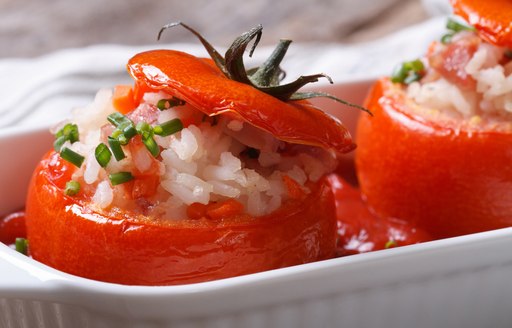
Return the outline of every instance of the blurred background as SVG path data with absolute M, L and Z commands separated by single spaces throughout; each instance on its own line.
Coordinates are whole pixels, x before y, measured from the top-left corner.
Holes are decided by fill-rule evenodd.
M 22 57 L 27 58 L 49 53 L 59 49 L 80 47 L 96 44 L 144 45 L 156 43 L 156 36 L 160 27 L 169 22 L 181 20 L 200 31 L 216 46 L 228 46 L 235 36 L 261 23 L 265 27 L 261 44 L 275 44 L 279 38 L 290 38 L 297 42 L 356 43 L 370 41 L 427 19 L 428 13 L 420 0 L 256 0 L 247 1 L 231 0 L 168 0 L 164 1 L 148 0 L 94 0 L 80 1 L 58 0 L 0 0 L 0 58 Z M 197 42 L 191 34 L 181 28 L 163 36 L 163 42 Z

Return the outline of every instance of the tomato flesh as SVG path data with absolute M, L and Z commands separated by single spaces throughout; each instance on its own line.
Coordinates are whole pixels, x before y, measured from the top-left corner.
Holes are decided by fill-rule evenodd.
M 430 55 L 428 59 L 430 67 L 435 70 L 450 82 L 455 84 L 464 89 L 471 89 L 476 87 L 476 81 L 466 72 L 465 68 L 477 50 L 480 44 L 480 39 L 474 34 L 467 33 L 467 35 L 456 42 L 453 42 L 443 46 L 441 51 Z

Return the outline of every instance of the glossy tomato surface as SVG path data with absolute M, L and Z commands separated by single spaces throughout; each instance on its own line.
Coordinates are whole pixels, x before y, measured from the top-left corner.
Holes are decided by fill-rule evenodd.
M 208 219 L 164 221 L 115 208 L 104 214 L 96 210 L 86 198 L 65 196 L 62 189 L 74 170 L 54 152 L 50 152 L 40 163 L 35 172 L 29 190 L 26 209 L 27 232 L 31 255 L 37 260 L 62 271 L 84 277 L 114 283 L 137 285 L 168 285 L 200 282 L 230 277 L 330 258 L 334 256 L 336 244 L 336 220 L 333 196 L 326 180 L 321 180 L 304 199 L 288 201 L 278 210 L 268 215 L 256 218 L 244 215 L 215 220 Z
M 170 50 L 155 50 L 137 54 L 128 61 L 128 70 L 137 82 L 139 88 L 154 90 L 161 90 L 186 102 L 209 116 L 224 114 L 248 123 L 271 134 L 276 138 L 290 143 L 310 145 L 334 150 L 340 153 L 345 153 L 353 150 L 355 146 L 347 129 L 338 120 L 318 109 L 306 101 L 292 101 L 284 102 L 249 85 L 231 80 L 222 74 L 220 70 L 212 65 L 211 61 L 196 57 L 186 53 Z
M 408 221 L 415 226 L 424 229 L 435 238 L 441 238 L 512 226 L 512 133 L 492 131 L 471 131 L 444 126 L 413 115 L 408 111 L 404 93 L 399 90 L 400 86 L 394 85 L 387 79 L 382 79 L 375 85 L 366 102 L 366 106 L 374 113 L 373 117 L 361 116 L 357 129 L 358 150 L 356 154 L 356 165 L 361 189 L 369 205 L 379 215 Z
M 402 220 L 380 216 L 369 208 L 367 203 L 363 198 L 359 189 L 351 185 L 338 174 L 332 173 L 328 178 L 334 193 L 336 206 L 338 230 L 337 253 L 338 256 L 344 256 L 409 245 L 434 240 L 431 236 L 423 230 L 414 226 L 410 222 Z
M 26 238 L 25 211 L 19 211 L 10 214 L 0 219 L 0 242 L 8 245 L 10 244 L 14 244 L 17 238 Z
M 467 20 L 469 24 L 475 27 L 478 31 L 480 36 L 485 40 L 495 45 L 507 47 L 512 47 L 512 30 L 511 26 L 512 16 L 512 2 L 508 0 L 494 0 L 490 1 L 474 0 L 450 0 L 455 14 L 460 16 Z

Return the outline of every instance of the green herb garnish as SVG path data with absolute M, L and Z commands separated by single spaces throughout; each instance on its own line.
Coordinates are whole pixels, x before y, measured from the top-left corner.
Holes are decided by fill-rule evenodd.
M 95 156 L 97 161 L 101 167 L 106 167 L 110 161 L 112 156 L 111 152 L 107 146 L 103 143 L 101 143 L 96 147 L 95 152 Z
M 441 37 L 441 42 L 444 44 L 450 43 L 454 35 L 462 31 L 475 31 L 475 27 L 462 23 L 451 18 L 449 18 L 445 27 L 450 31 Z
M 391 239 L 387 241 L 384 247 L 386 248 L 384 249 L 387 249 L 395 247 L 398 245 L 396 241 Z
M 156 142 L 153 137 L 154 135 L 154 129 L 147 122 L 143 122 L 143 121 L 138 123 L 136 128 L 139 135 L 141 135 L 141 139 L 143 143 L 151 154 L 153 155 L 151 156 L 157 157 L 160 153 L 160 148 Z
M 441 38 L 441 43 L 446 44 L 450 43 L 452 39 L 454 34 L 452 33 L 448 33 L 444 35 Z
M 160 153 L 160 148 L 153 137 L 153 135 L 149 135 L 147 138 L 142 137 L 142 141 L 148 150 L 152 155 L 154 157 L 158 157 L 158 156 Z
M 108 138 L 108 142 L 111 150 L 114 156 L 117 161 L 120 161 L 126 157 L 122 148 L 121 145 L 120 141 L 117 139 L 109 136 Z
M 66 147 L 63 147 L 60 152 L 60 157 L 74 165 L 79 168 L 81 167 L 85 158 L 81 155 Z
M 118 129 L 119 129 L 123 132 L 122 133 L 127 140 L 129 140 L 137 134 L 137 131 L 133 123 L 133 122 L 130 121 L 130 122 L 119 126 Z
M 15 241 L 15 250 L 20 253 L 26 255 L 27 255 L 28 251 L 28 240 L 25 238 L 16 238 Z
M 75 196 L 80 191 L 80 187 L 81 187 L 79 182 L 72 180 L 71 180 L 67 182 L 65 188 L 64 193 L 69 196 Z
M 130 181 L 134 178 L 131 172 L 120 172 L 116 173 L 113 173 L 109 175 L 109 178 L 113 186 L 117 185 L 122 184 Z
M 183 129 L 183 124 L 181 120 L 177 118 L 165 122 L 159 125 L 157 125 L 153 128 L 154 134 L 165 137 L 171 135 L 180 131 Z
M 115 112 L 107 116 L 107 120 L 116 127 L 126 124 L 132 123 L 132 121 L 124 115 L 118 112 Z
M 141 135 L 142 138 L 146 138 L 152 135 L 153 133 L 153 128 L 146 122 L 142 121 L 138 123 L 136 127 L 137 133 Z
M 472 26 L 462 23 L 451 18 L 449 18 L 446 25 L 446 28 L 456 33 L 463 31 L 475 31 L 475 28 Z
M 79 141 L 79 135 L 78 126 L 75 124 L 68 123 L 58 131 L 55 135 L 56 140 L 55 140 L 53 145 L 55 150 L 55 151 L 59 152 L 66 141 L 68 141 L 72 143 Z
M 416 81 L 420 80 L 423 76 L 424 72 L 424 63 L 419 59 L 415 59 L 417 60 L 405 62 L 397 66 L 393 72 L 391 76 L 391 81 L 394 83 L 400 83 L 409 84 Z
M 182 106 L 186 104 L 185 101 L 175 97 L 173 97 L 169 99 L 162 99 L 157 102 L 157 108 L 162 111 L 173 107 Z
M 116 127 L 116 130 L 112 133 L 112 137 L 118 139 L 120 143 L 124 145 L 128 144 L 129 140 L 137 134 L 137 131 L 133 122 L 129 118 L 118 112 L 108 115 L 107 120 Z

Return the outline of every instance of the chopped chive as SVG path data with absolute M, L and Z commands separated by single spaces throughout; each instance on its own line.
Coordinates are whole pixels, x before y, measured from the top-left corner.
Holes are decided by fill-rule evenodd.
M 391 239 L 387 241 L 384 247 L 386 248 L 384 249 L 392 248 L 397 246 L 397 242 L 394 240 Z
M 143 140 L 145 138 L 147 138 L 153 134 L 153 128 L 146 122 L 142 121 L 138 123 L 136 127 L 137 133 L 138 133 L 142 136 Z
M 142 138 L 142 141 L 148 150 L 153 156 L 153 157 L 157 157 L 160 153 L 160 148 L 151 134 L 146 138 Z
M 60 157 L 69 162 L 79 168 L 80 168 L 85 158 L 81 155 L 66 147 L 63 147 L 60 152 Z
M 461 31 L 475 31 L 475 29 L 474 27 L 457 21 L 451 18 L 449 18 L 446 25 L 446 28 L 456 33 L 460 32 Z
M 186 105 L 185 104 L 185 101 L 175 97 L 168 99 L 162 99 L 157 102 L 157 108 L 162 111 L 173 107 Z
M 441 43 L 446 44 L 450 43 L 454 35 L 454 33 L 448 33 L 444 35 L 441 38 Z
M 73 143 L 79 140 L 79 136 L 78 127 L 76 124 L 68 123 L 57 132 L 55 136 L 58 138 L 59 137 L 64 136 L 72 143 Z
M 418 72 L 423 70 L 424 69 L 424 65 L 422 61 L 419 59 L 415 59 L 417 60 L 406 62 L 405 64 L 406 68 L 414 72 Z
M 183 129 L 183 124 L 181 120 L 176 118 L 171 120 L 155 126 L 153 129 L 154 133 L 161 136 L 168 136 L 180 131 Z
M 156 106 L 157 106 L 158 109 L 162 111 L 162 110 L 166 110 L 166 109 L 170 108 L 170 103 L 168 99 L 162 99 L 158 101 Z
M 16 238 L 15 241 L 15 249 L 16 251 L 25 255 L 27 255 L 28 249 L 28 240 L 25 238 Z
M 465 24 L 462 23 L 450 18 L 447 22 L 446 27 L 449 31 L 449 32 L 442 36 L 441 39 L 441 43 L 446 44 L 450 43 L 451 42 L 454 35 L 462 31 L 475 31 L 475 28 L 469 25 Z
M 119 161 L 125 158 L 126 156 L 124 153 L 123 149 L 122 149 L 120 141 L 115 138 L 111 137 L 108 137 L 108 142 L 111 150 L 116 160 Z
M 80 190 L 80 186 L 81 187 L 79 182 L 72 180 L 71 180 L 66 183 L 66 187 L 65 188 L 64 193 L 69 196 L 73 196 L 77 194 Z
M 117 127 L 124 124 L 131 123 L 131 120 L 124 115 L 118 112 L 115 112 L 107 116 L 107 120 L 112 124 Z
M 141 137 L 142 141 L 148 150 L 152 155 L 152 156 L 157 157 L 160 153 L 160 148 L 156 142 L 153 137 L 154 133 L 154 129 L 146 122 L 142 121 L 138 123 L 136 128 L 138 133 L 142 136 Z
M 68 123 L 58 131 L 55 135 L 56 139 L 53 144 L 55 151 L 60 151 L 63 145 L 66 141 L 70 141 L 70 143 L 73 143 L 79 141 L 79 135 L 78 126 L 75 124 Z
M 137 131 L 132 121 L 128 123 L 124 123 L 118 127 L 122 130 L 122 132 L 126 139 L 128 139 L 128 140 L 135 136 L 137 133 Z
M 137 132 L 133 122 L 129 118 L 119 112 L 115 112 L 107 116 L 107 120 L 116 127 L 112 134 L 113 137 L 119 140 L 121 144 L 126 145 L 130 140 L 133 137 L 137 134 Z
M 422 75 L 420 73 L 416 72 L 412 72 L 404 79 L 403 83 L 407 84 L 407 85 L 420 80 L 422 77 Z
M 117 185 L 122 184 L 132 180 L 134 178 L 131 172 L 120 172 L 116 173 L 113 173 L 109 175 L 109 178 L 113 186 Z
M 122 145 L 127 145 L 129 141 L 124 134 L 120 134 L 117 139 L 120 143 Z
M 416 59 L 416 60 L 405 62 L 396 67 L 391 76 L 391 81 L 394 83 L 402 83 L 409 84 L 415 81 L 420 80 L 423 76 L 424 64 L 420 59 Z
M 399 64 L 401 65 L 396 66 L 391 76 L 391 81 L 394 83 L 402 83 L 405 79 L 406 78 L 408 73 L 406 70 L 404 65 L 403 64 Z
M 116 129 L 112 132 L 111 137 L 116 139 L 121 135 L 123 134 L 121 130 L 117 129 Z
M 111 152 L 107 146 L 103 143 L 101 143 L 96 147 L 95 152 L 95 156 L 98 163 L 99 163 L 101 167 L 106 167 L 110 161 L 112 156 Z
M 61 149 L 63 145 L 67 140 L 67 137 L 63 136 L 57 137 L 53 144 L 54 148 L 55 151 L 59 152 Z

